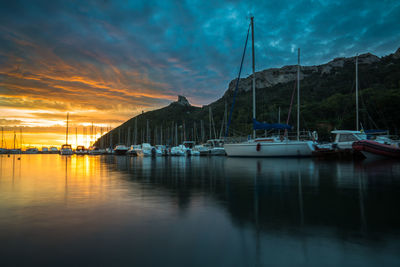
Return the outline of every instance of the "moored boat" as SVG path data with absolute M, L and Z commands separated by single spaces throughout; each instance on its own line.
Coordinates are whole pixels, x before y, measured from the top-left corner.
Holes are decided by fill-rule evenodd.
M 87 152 L 86 148 L 82 145 L 78 146 L 77 146 L 75 150 L 75 154 L 80 155 L 81 155 L 87 154 Z
M 224 147 L 226 152 L 228 156 L 259 157 L 307 157 L 312 156 L 312 152 L 314 151 L 313 142 L 311 141 L 281 140 L 278 138 L 258 138 L 260 139 L 249 140 L 248 142 L 233 144 L 225 144 Z
M 131 145 L 130 149 L 127 152 L 128 155 L 133 156 L 139 156 L 141 153 L 141 149 L 140 145 Z
M 60 150 L 60 154 L 63 155 L 72 155 L 73 153 L 72 146 L 69 144 L 66 144 L 62 145 L 62 146 Z
M 170 155 L 173 156 L 185 156 L 186 154 L 186 147 L 182 145 L 177 145 L 179 146 L 172 147 L 170 151 Z
M 58 147 L 50 147 L 49 153 L 52 154 L 58 154 L 59 152 L 57 148 Z
M 103 151 L 97 147 L 95 146 L 91 146 L 90 148 L 89 146 L 88 153 L 90 155 L 99 155 L 103 154 Z
M 30 147 L 26 149 L 25 154 L 38 154 L 39 151 L 38 150 L 36 147 Z
M 332 146 L 334 149 L 347 150 L 351 150 L 354 142 L 367 139 L 367 135 L 364 133 L 360 131 L 346 130 L 335 130 L 330 132 L 335 135 L 335 139 L 333 143 L 332 142 Z
M 362 153 L 367 159 L 382 158 L 399 158 L 400 160 L 400 147 L 393 145 L 386 144 L 370 140 L 362 140 L 355 142 L 352 144 L 352 148 L 356 151 L 358 151 Z
M 128 147 L 123 144 L 117 144 L 119 145 L 115 146 L 114 151 L 115 154 L 120 155 L 125 155 L 129 149 Z

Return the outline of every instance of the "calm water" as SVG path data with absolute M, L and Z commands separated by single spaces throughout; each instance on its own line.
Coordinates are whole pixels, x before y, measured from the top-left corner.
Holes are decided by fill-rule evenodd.
M 308 159 L 250 159 L 215 157 L 211 158 L 136 158 L 108 156 L 10 155 L 0 155 L 0 252 L 1 266 L 35 265 L 68 266 L 90 265 L 97 266 L 286 266 L 400 266 L 400 163 L 388 161 L 366 163 L 319 161 Z

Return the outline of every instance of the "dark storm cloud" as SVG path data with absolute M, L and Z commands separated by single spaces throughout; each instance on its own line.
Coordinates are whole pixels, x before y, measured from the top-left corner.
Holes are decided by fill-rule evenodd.
M 250 15 L 255 15 L 256 53 L 257 70 L 296 63 L 296 48 L 302 47 L 302 62 L 307 65 L 320 64 L 340 56 L 352 56 L 357 53 L 371 52 L 380 56 L 391 53 L 400 46 L 400 28 L 397 24 L 400 17 L 400 1 L 314 1 L 310 0 L 298 1 L 122 1 L 10 1 L 2 5 L 0 13 L 0 92 L 3 97 L 15 97 L 19 95 L 43 101 L 61 101 L 79 103 L 101 108 L 114 107 L 120 105 L 154 107 L 174 99 L 177 94 L 184 94 L 197 104 L 206 104 L 216 99 L 224 93 L 230 80 L 236 77 Z M 248 56 L 243 74 L 251 73 Z

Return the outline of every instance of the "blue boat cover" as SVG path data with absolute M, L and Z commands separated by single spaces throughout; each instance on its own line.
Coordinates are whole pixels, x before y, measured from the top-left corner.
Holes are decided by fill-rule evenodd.
M 367 134 L 373 134 L 382 133 L 386 133 L 389 131 L 387 130 L 373 129 L 371 130 L 365 130 L 364 132 Z
M 286 124 L 282 124 L 274 123 L 273 124 L 263 123 L 259 122 L 254 119 L 253 120 L 253 129 L 256 130 L 266 130 L 277 129 L 279 130 L 284 129 L 288 129 L 288 130 L 292 129 L 292 126 Z

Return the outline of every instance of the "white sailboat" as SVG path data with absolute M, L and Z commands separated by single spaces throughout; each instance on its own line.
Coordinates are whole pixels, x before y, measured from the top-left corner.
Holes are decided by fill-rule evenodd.
M 68 145 L 68 125 L 69 113 L 67 113 L 67 117 L 66 134 L 66 144 L 63 144 L 60 150 L 60 154 L 63 155 L 72 155 L 73 153 L 72 147 L 69 143 Z
M 300 89 L 299 85 L 300 65 L 300 48 L 298 51 L 299 53 L 298 58 L 297 89 L 298 93 L 297 136 L 297 140 L 290 140 L 287 138 L 272 137 L 274 138 L 256 138 L 256 129 L 268 129 L 264 127 L 269 126 L 269 129 L 276 128 L 274 129 L 284 128 L 288 125 L 269 125 L 260 123 L 256 121 L 255 83 L 254 36 L 254 17 L 251 18 L 252 40 L 252 59 L 253 79 L 252 83 L 253 101 L 253 139 L 243 143 L 224 144 L 225 151 L 228 156 L 247 157 L 304 157 L 311 156 L 314 150 L 313 141 L 304 141 L 300 140 L 300 131 L 299 133 L 300 125 L 299 120 L 300 108 Z

